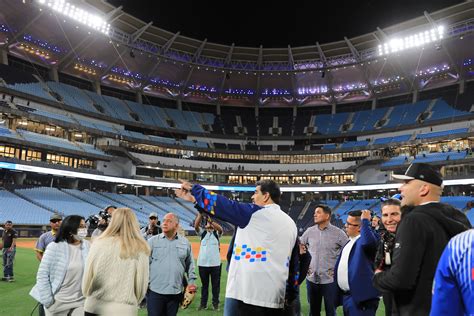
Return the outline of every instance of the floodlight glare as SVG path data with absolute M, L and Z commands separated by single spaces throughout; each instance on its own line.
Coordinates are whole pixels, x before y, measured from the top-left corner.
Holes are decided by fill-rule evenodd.
M 92 28 L 106 35 L 109 35 L 110 26 L 105 19 L 100 16 L 96 14 L 90 13 L 86 11 L 71 4 L 65 0 L 38 0 L 38 4 L 45 6 L 50 7 L 52 10 L 79 22 Z
M 385 43 L 378 45 L 378 55 L 381 56 L 402 51 L 410 48 L 423 46 L 430 43 L 434 42 L 439 41 L 443 38 L 444 32 L 444 26 L 439 26 L 439 27 L 428 30 L 407 36 L 403 38 L 396 38 L 392 39 Z

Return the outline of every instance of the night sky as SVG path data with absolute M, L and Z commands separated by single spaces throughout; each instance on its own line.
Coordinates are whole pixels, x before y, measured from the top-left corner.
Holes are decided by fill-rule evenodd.
M 124 7 L 124 11 L 141 19 L 146 23 L 153 21 L 154 25 L 174 33 L 181 30 L 181 35 L 201 40 L 207 38 L 209 42 L 229 45 L 258 47 L 262 45 L 266 48 L 273 47 L 302 46 L 313 45 L 318 41 L 322 43 L 341 40 L 346 36 L 349 38 L 375 31 L 377 26 L 382 28 L 423 15 L 423 11 L 432 12 L 462 2 L 458 0 L 365 0 L 339 1 L 335 0 L 323 1 L 314 0 L 310 1 L 269 1 L 265 0 L 215 1 L 173 1 L 151 0 L 108 0 L 112 5 Z

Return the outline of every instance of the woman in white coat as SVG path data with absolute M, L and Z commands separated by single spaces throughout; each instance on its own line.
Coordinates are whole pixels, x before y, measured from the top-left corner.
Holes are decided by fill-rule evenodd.
M 83 308 L 85 299 L 82 293 L 81 287 L 85 264 L 89 249 L 89 242 L 83 239 L 87 236 L 87 230 L 84 218 L 77 215 L 72 215 L 66 217 L 62 222 L 57 235 L 55 241 L 49 244 L 45 251 L 37 273 L 37 282 L 29 294 L 32 296 L 45 307 L 45 316 L 64 316 L 69 315 L 73 316 L 84 315 L 84 309 Z
M 149 280 L 149 261 L 150 249 L 147 243 L 140 233 L 139 223 L 133 211 L 127 208 L 118 208 L 114 212 L 111 220 L 106 230 L 92 244 L 86 266 L 83 282 L 83 291 L 86 298 L 85 307 L 85 315 L 118 315 L 125 316 L 138 314 L 138 306 L 145 296 Z

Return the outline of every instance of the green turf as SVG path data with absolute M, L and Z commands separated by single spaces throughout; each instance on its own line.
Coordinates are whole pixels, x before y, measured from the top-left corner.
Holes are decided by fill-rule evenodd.
M 30 297 L 28 293 L 35 283 L 36 273 L 39 264 L 36 258 L 33 250 L 29 249 L 18 248 L 15 261 L 14 269 L 16 281 L 12 283 L 0 282 L 0 316 L 17 316 L 30 315 L 36 304 L 36 301 Z M 200 300 L 200 289 L 199 289 L 194 301 L 188 309 L 179 311 L 179 315 L 198 315 L 200 316 L 223 315 L 223 305 L 220 312 L 216 312 L 211 310 L 197 311 Z M 304 283 L 301 289 L 301 293 L 302 315 L 308 315 L 308 305 L 306 301 L 306 287 Z M 227 274 L 224 268 L 225 263 L 223 263 L 220 298 L 221 306 L 224 301 L 225 286 Z M 377 315 L 384 316 L 384 308 L 382 302 L 377 312 Z M 140 310 L 139 315 L 143 316 L 147 315 L 146 310 Z M 337 315 L 342 315 L 342 309 L 338 308 Z M 202 286 L 198 278 L 198 287 Z M 36 311 L 32 315 L 39 315 Z M 193 242 L 195 238 L 190 238 Z M 211 302 L 209 297 L 209 307 Z M 323 311 L 322 315 L 326 314 Z

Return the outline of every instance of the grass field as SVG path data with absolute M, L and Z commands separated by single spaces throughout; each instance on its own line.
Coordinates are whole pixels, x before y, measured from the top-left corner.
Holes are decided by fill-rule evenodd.
M 12 283 L 0 282 L 0 316 L 25 316 L 30 315 L 35 307 L 37 302 L 28 294 L 35 282 L 36 273 L 39 263 L 36 258 L 32 249 L 21 248 L 17 248 L 17 251 L 14 268 L 15 276 L 16 281 Z M 223 315 L 223 305 L 218 313 L 212 310 L 196 311 L 200 301 L 200 289 L 199 289 L 194 301 L 188 309 L 179 311 L 179 315 L 196 315 L 200 316 Z M 301 293 L 302 315 L 309 315 L 308 305 L 306 301 L 306 287 L 304 283 L 301 289 Z M 223 267 L 222 271 L 220 299 L 222 306 L 224 301 L 225 287 L 227 276 L 225 269 Z M 382 302 L 377 312 L 377 315 L 384 316 L 384 310 Z M 230 238 L 224 236 L 221 242 L 229 244 Z M 195 237 L 190 237 L 190 242 L 199 242 L 199 238 Z M 139 316 L 143 316 L 147 315 L 146 310 L 140 310 Z M 342 310 L 340 307 L 337 314 L 342 315 Z M 38 315 L 36 309 L 32 315 Z M 197 286 L 201 286 L 199 278 Z M 211 306 L 210 297 L 208 306 Z

